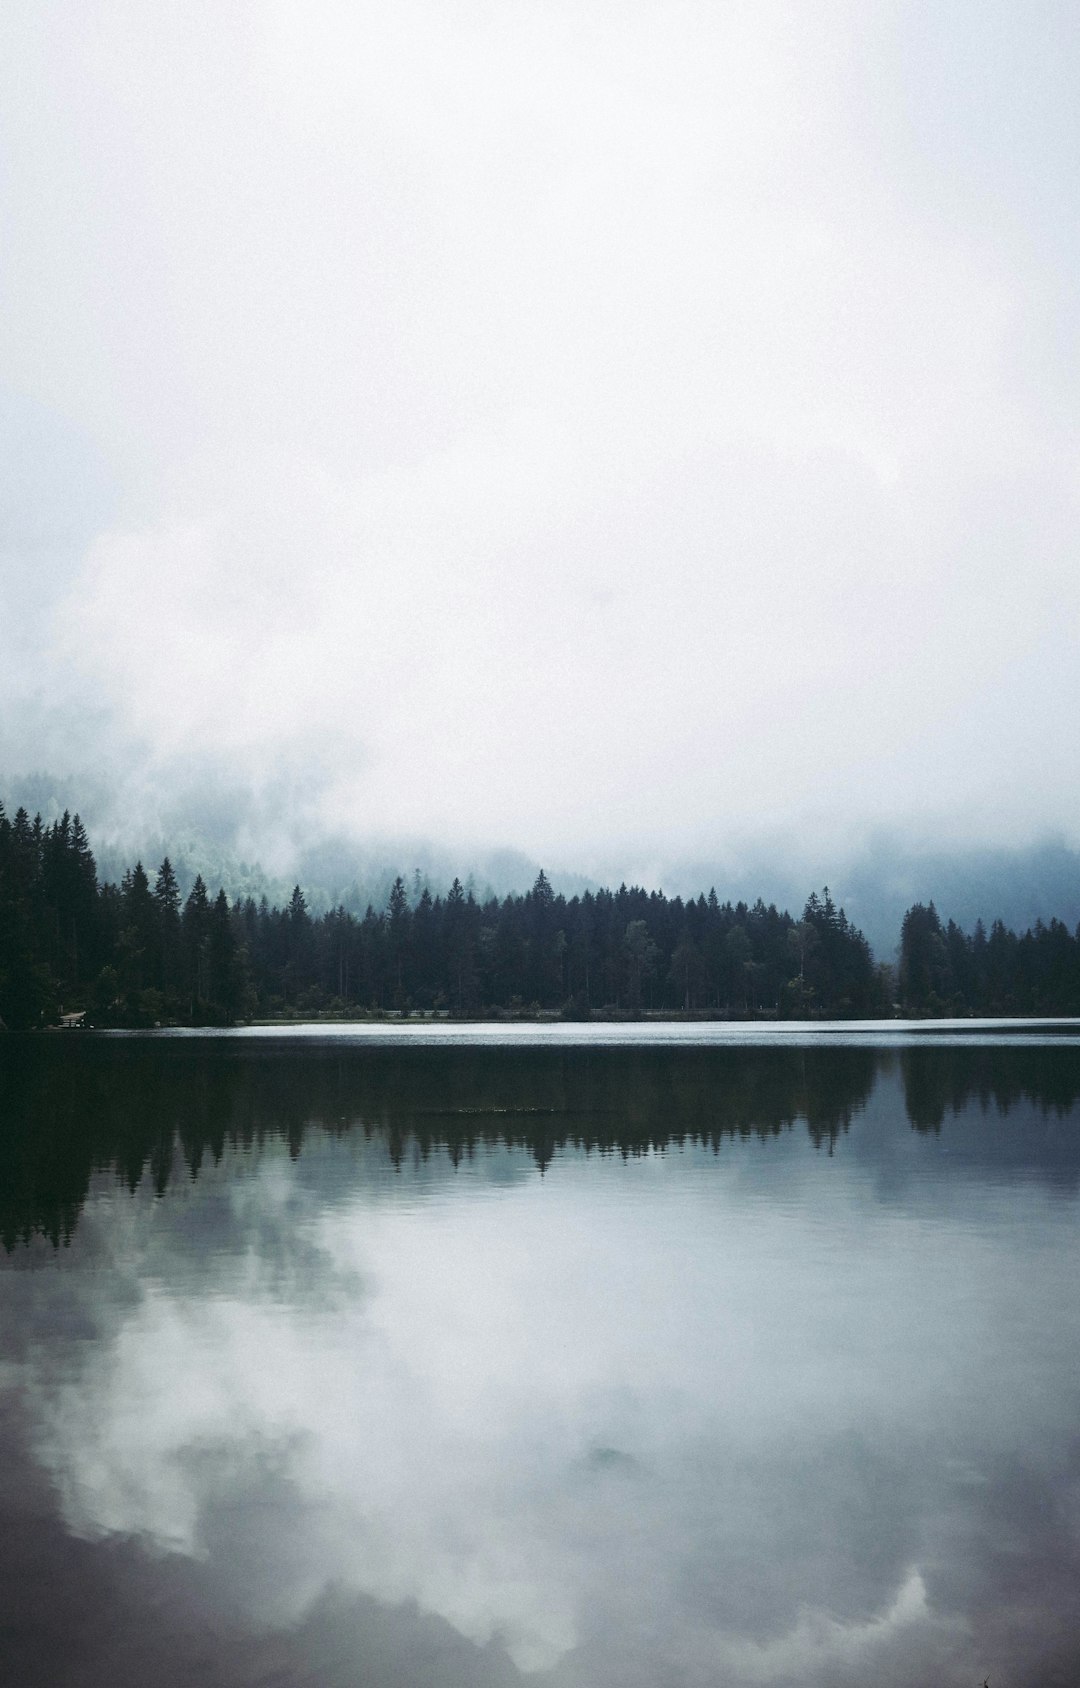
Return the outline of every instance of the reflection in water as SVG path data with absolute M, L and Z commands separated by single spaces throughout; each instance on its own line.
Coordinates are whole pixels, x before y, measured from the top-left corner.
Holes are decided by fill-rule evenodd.
M 240 1042 L 116 1041 L 71 1038 L 60 1051 L 54 1041 L 9 1038 L 0 1042 L 5 1124 L 0 1136 L 0 1235 L 8 1247 L 34 1229 L 56 1240 L 70 1237 L 93 1170 L 112 1166 L 133 1190 L 147 1171 L 159 1195 L 182 1167 L 195 1176 L 207 1156 L 218 1162 L 225 1150 L 281 1136 L 297 1156 L 309 1130 L 379 1133 L 393 1162 L 443 1149 L 455 1164 L 485 1145 L 525 1148 L 541 1168 L 566 1146 L 637 1153 L 695 1142 L 717 1148 L 734 1134 L 776 1135 L 803 1120 L 815 1143 L 833 1143 L 867 1099 L 879 1059 L 873 1052 L 823 1049 L 362 1049 Z
M 718 1151 L 726 1138 L 751 1135 L 767 1138 L 802 1124 L 815 1144 L 832 1147 L 867 1101 L 878 1075 L 900 1064 L 906 1113 L 915 1129 L 939 1131 L 947 1114 L 959 1119 L 975 1101 L 980 1116 L 1030 1104 L 1051 1122 L 1070 1114 L 1080 1100 L 1080 1047 L 936 1046 L 887 1052 L 847 1048 L 353 1049 L 289 1043 L 67 1040 L 61 1050 L 53 1040 L 0 1039 L 0 1239 L 8 1249 L 36 1231 L 58 1242 L 71 1236 L 93 1171 L 112 1167 L 133 1190 L 148 1172 L 159 1195 L 177 1175 L 197 1176 L 203 1161 L 280 1136 L 298 1156 L 307 1132 L 379 1134 L 393 1163 L 443 1150 L 454 1164 L 495 1143 L 527 1150 L 540 1168 L 567 1147 L 632 1154 L 700 1143 Z M 1013 1132 L 1000 1151 L 1073 1182 L 1080 1171 L 1080 1141 L 1069 1131 Z
M 356 1050 L 90 1041 L 1 1045 L 0 1190 L 8 1245 L 0 1429 L 0 1651 L 19 1682 L 385 1685 L 535 1683 L 540 1688 L 704 1688 L 708 1684 L 1071 1684 L 1080 1679 L 1080 1479 L 1076 1215 L 1080 1062 L 1076 1049 Z
M 984 1113 L 991 1108 L 1003 1114 L 1023 1102 L 1034 1102 L 1044 1113 L 1061 1118 L 1074 1111 L 1080 1098 L 1080 1048 L 1073 1043 L 1047 1048 L 988 1043 L 981 1045 L 940 1049 L 932 1046 L 905 1048 L 899 1056 L 904 1082 L 905 1105 L 912 1124 L 919 1129 L 939 1130 L 947 1114 L 960 1115 L 974 1099 Z

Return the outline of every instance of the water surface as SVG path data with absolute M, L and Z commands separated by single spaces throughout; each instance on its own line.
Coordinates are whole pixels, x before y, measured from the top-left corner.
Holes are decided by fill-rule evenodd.
M 1080 1299 L 1077 1295 L 1080 1051 L 1074 1030 L 974 1033 L 969 1024 L 937 1035 L 780 1034 L 688 1027 L 646 1040 L 623 1028 L 514 1028 L 509 1038 L 462 1027 L 277 1035 L 0 1040 L 0 1306 L 0 1652 L 5 1680 L 44 1684 L 523 1685 L 547 1688 L 691 1688 L 714 1684 L 1075 1684 L 1080 1678 Z

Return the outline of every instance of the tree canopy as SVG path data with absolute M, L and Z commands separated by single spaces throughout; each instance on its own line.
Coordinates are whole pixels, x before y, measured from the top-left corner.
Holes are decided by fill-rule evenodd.
M 314 915 L 299 884 L 283 909 L 249 897 L 232 902 L 197 876 L 185 900 L 167 855 L 152 875 L 137 861 L 117 884 L 98 882 L 94 857 L 81 820 L 66 813 L 48 826 L 21 807 L 10 820 L 0 804 L 0 1018 L 12 1030 L 54 1023 L 61 1011 L 85 1010 L 89 1023 L 142 1026 L 168 1022 L 223 1025 L 242 1018 L 328 1013 L 560 1014 L 570 1018 L 679 1014 L 725 1017 L 836 1018 L 891 1014 L 896 996 L 903 1013 L 1080 1013 L 1080 939 L 1056 920 L 1018 937 L 999 924 L 968 936 L 919 903 L 904 916 L 897 986 L 827 889 L 811 893 L 799 917 L 765 902 L 721 901 L 715 890 L 685 899 L 631 885 L 562 896 L 542 870 L 527 892 L 480 899 L 456 879 L 446 892 L 397 876 L 385 907 L 358 915 L 340 906 Z

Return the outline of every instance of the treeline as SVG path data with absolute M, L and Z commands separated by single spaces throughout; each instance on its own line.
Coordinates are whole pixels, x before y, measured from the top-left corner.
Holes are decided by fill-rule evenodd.
M 898 983 L 900 1000 L 906 1013 L 925 1016 L 1080 1016 L 1080 927 L 1073 933 L 1060 920 L 1040 921 L 1020 936 L 995 920 L 988 933 L 980 920 L 970 936 L 951 919 L 944 925 L 932 903 L 916 904 L 907 911 L 902 926 Z
M 1080 938 L 1056 920 L 1018 937 L 998 923 L 969 937 L 951 922 L 944 928 L 933 906 L 914 905 L 904 918 L 898 975 L 875 963 L 865 938 L 825 891 L 810 895 L 799 919 L 766 903 L 721 902 L 714 891 L 686 900 L 627 886 L 565 898 L 540 873 L 530 892 L 479 900 L 456 879 L 446 895 L 396 879 L 386 907 L 358 916 L 341 906 L 315 916 L 297 885 L 286 908 L 209 892 L 200 876 L 185 900 L 167 857 L 151 878 L 138 862 L 118 884 L 99 883 L 90 843 L 77 814 L 45 825 L 22 808 L 9 820 L 0 803 L 0 1020 L 10 1029 L 36 1028 L 83 1009 L 92 1025 L 227 1024 L 256 1017 L 401 1012 L 460 1015 L 548 1013 L 573 1018 L 682 1014 L 737 1018 L 829 1018 L 956 1014 L 1080 1014 Z
M 97 1025 L 220 1024 L 269 1015 L 347 1012 L 558 1013 L 583 1020 L 597 1013 L 631 1018 L 646 1013 L 803 1017 L 862 1016 L 890 1011 L 890 979 L 874 965 L 868 943 L 826 892 L 809 897 L 800 920 L 772 905 L 720 902 L 715 892 L 686 900 L 627 886 L 567 898 L 556 894 L 543 871 L 527 893 L 480 901 L 456 879 L 446 896 L 395 880 L 386 908 L 357 916 L 341 907 L 313 916 L 298 885 L 285 909 L 209 893 L 200 876 L 185 901 L 167 857 L 151 879 L 140 862 L 118 884 L 98 884 L 93 853 L 79 817 L 64 816 L 47 827 L 20 809 L 10 821 L 0 805 L 0 1015 L 9 1028 L 35 1027 L 82 1008 Z

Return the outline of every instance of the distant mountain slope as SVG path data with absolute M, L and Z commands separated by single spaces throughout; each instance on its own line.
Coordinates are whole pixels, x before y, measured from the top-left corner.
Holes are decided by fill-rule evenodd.
M 558 872 L 518 850 L 503 848 L 472 852 L 418 839 L 359 839 L 346 836 L 318 836 L 296 848 L 269 837 L 260 845 L 247 842 L 260 836 L 258 821 L 240 796 L 230 810 L 218 793 L 201 813 L 171 802 L 165 793 L 154 819 L 125 817 L 115 793 L 103 782 L 39 773 L 0 778 L 0 795 L 11 815 L 20 804 L 50 823 L 66 810 L 80 814 L 92 837 L 100 879 L 119 882 L 127 868 L 140 859 L 152 879 L 163 857 L 168 854 L 185 898 L 199 873 L 213 891 L 222 885 L 230 898 L 265 895 L 272 904 L 286 905 L 294 885 L 299 881 L 313 913 L 340 904 L 361 915 L 369 902 L 377 909 L 385 908 L 394 878 L 401 874 L 412 894 L 417 876 L 434 894 L 446 892 L 456 877 L 480 899 L 529 889 L 544 865 L 556 890 L 570 896 L 596 884 L 577 872 Z M 290 813 L 290 838 L 298 829 Z
M 972 849 L 961 852 L 914 853 L 888 847 L 858 861 L 843 878 L 850 890 L 849 914 L 862 926 L 880 959 L 889 959 L 897 943 L 904 911 L 913 903 L 933 900 L 943 920 L 953 919 L 968 932 L 980 918 L 988 928 L 996 918 L 1013 930 L 1024 931 L 1038 920 L 1061 919 L 1073 930 L 1080 921 L 1080 852 L 1060 842 L 1046 842 L 1023 849 Z
M 445 892 L 456 875 L 481 898 L 528 889 L 543 865 L 556 891 L 569 895 L 626 880 L 686 897 L 715 888 L 721 900 L 765 900 L 798 915 L 811 889 L 828 884 L 835 901 L 864 932 L 878 960 L 894 960 L 904 913 L 915 901 L 934 902 L 943 920 L 954 919 L 969 932 L 979 918 L 1023 931 L 1040 919 L 1060 918 L 1073 930 L 1080 921 L 1080 851 L 1057 839 L 1023 847 L 916 848 L 893 836 L 880 836 L 858 854 L 829 861 L 821 852 L 792 861 L 776 847 L 744 850 L 735 860 L 688 856 L 633 870 L 611 852 L 590 877 L 512 849 L 466 852 L 426 841 L 324 837 L 300 847 L 284 865 L 266 866 L 256 852 L 238 847 L 241 826 L 162 819 L 152 826 L 123 826 L 104 787 L 88 791 L 81 782 L 41 774 L 3 781 L 0 790 L 10 813 L 21 803 L 50 822 L 66 807 L 81 812 L 95 842 L 100 877 L 116 881 L 138 857 L 152 876 L 163 855 L 169 854 L 185 897 L 198 872 L 213 890 L 222 884 L 230 897 L 253 895 L 284 905 L 298 880 L 314 913 L 339 903 L 361 915 L 368 903 L 384 909 L 394 877 L 400 873 L 413 893 L 418 879 L 435 893 Z
M 685 864 L 664 874 L 664 889 L 684 894 L 714 882 L 719 895 L 751 901 L 758 896 L 798 912 L 811 886 L 828 884 L 835 901 L 866 935 L 879 961 L 894 960 L 904 913 L 914 902 L 934 902 L 944 922 L 951 918 L 969 932 L 980 917 L 988 928 L 996 918 L 1018 932 L 1055 916 L 1074 929 L 1080 920 L 1080 852 L 1057 840 L 1022 848 L 914 849 L 894 839 L 880 839 L 848 862 L 820 860 L 797 869 L 766 854 L 742 862 L 734 872 L 705 861 Z

